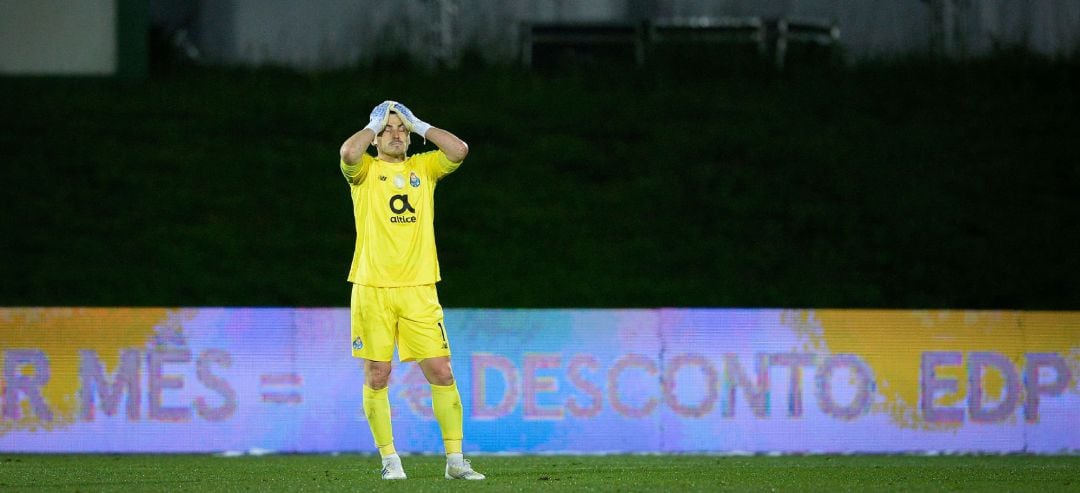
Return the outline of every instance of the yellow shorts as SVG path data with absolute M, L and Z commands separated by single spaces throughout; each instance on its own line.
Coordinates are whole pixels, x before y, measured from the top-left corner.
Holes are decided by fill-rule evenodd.
M 391 361 L 396 344 L 399 361 L 404 362 L 451 355 L 444 326 L 444 317 L 434 284 L 404 287 L 375 287 L 353 284 L 351 298 L 351 323 L 352 353 L 354 357 L 377 361 Z

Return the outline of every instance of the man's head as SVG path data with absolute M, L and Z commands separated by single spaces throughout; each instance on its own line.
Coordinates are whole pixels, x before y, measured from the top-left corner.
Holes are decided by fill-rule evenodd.
M 374 144 L 378 152 L 378 156 L 381 160 L 394 162 L 398 162 L 404 160 L 410 143 L 410 131 L 396 112 L 391 112 L 387 120 L 387 124 L 383 131 L 377 134 Z

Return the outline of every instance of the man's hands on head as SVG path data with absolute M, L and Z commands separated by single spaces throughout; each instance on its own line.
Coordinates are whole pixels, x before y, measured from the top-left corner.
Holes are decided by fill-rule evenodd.
M 391 110 L 397 113 L 409 130 L 418 134 L 421 136 L 426 138 L 426 133 L 431 127 L 431 125 L 417 118 L 413 112 L 402 103 L 390 101 L 391 105 Z
M 364 153 L 377 137 L 386 127 L 391 112 L 396 113 L 402 121 L 403 125 L 412 132 L 417 133 L 434 143 L 446 156 L 451 162 L 458 163 L 462 162 L 469 152 L 468 145 L 458 137 L 443 129 L 434 127 L 416 117 L 414 113 L 406 106 L 398 102 L 387 100 L 374 107 L 369 116 L 369 123 L 361 130 L 354 134 L 341 145 L 340 154 L 344 163 L 351 165 L 361 162 Z M 371 134 L 365 131 L 371 129 Z

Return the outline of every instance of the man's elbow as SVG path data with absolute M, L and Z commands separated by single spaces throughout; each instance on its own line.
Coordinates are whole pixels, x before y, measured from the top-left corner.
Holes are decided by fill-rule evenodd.
M 468 144 L 463 141 L 459 141 L 448 152 L 444 151 L 447 155 L 450 160 L 454 162 L 462 162 L 468 154 L 469 150 Z
M 343 145 L 339 152 L 341 158 L 344 163 L 352 165 L 357 163 L 361 160 L 362 156 L 362 152 L 354 148 L 353 146 Z

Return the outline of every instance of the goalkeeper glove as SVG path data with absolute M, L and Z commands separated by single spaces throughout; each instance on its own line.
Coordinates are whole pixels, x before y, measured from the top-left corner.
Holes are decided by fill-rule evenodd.
M 426 133 L 431 127 L 431 125 L 421 120 L 414 115 L 413 112 L 400 102 L 394 102 L 392 105 L 392 111 L 395 111 L 409 130 L 418 134 L 421 136 L 426 138 Z
M 391 107 L 394 105 L 394 101 L 385 101 L 374 107 L 369 116 L 369 123 L 363 128 L 370 129 L 377 135 L 386 127 L 387 122 L 390 112 Z

